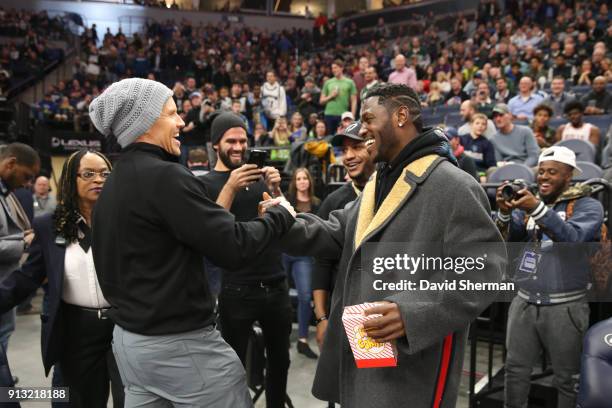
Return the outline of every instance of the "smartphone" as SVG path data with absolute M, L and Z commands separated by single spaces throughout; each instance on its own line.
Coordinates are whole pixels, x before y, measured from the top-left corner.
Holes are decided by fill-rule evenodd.
M 268 155 L 268 152 L 265 150 L 263 150 L 254 149 L 249 151 L 249 157 L 247 161 L 247 164 L 253 164 L 257 165 L 258 168 L 263 168 Z

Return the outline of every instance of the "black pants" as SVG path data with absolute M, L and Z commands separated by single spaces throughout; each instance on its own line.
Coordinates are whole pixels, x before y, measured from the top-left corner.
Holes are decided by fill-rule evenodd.
M 110 319 L 98 319 L 98 313 L 63 303 L 61 307 L 63 332 L 63 344 L 60 359 L 61 372 L 64 384 L 69 388 L 70 406 L 74 408 L 106 408 L 109 395 L 109 388 L 112 388 L 113 407 L 123 407 L 124 399 L 123 387 L 116 363 L 112 351 L 112 337 L 114 325 Z
M 227 283 L 223 284 L 219 298 L 219 310 L 221 333 L 230 346 L 234 349 L 245 366 L 248 342 L 254 321 L 259 321 L 263 333 L 267 358 L 265 390 L 267 408 L 280 408 L 284 407 L 286 395 L 287 377 L 290 363 L 289 352 L 289 339 L 291 328 L 292 312 L 286 279 L 283 279 L 269 286 L 263 287 L 256 285 L 238 285 Z

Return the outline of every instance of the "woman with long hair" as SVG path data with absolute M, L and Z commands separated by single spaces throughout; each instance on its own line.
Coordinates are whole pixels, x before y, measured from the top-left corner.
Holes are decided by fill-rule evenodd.
M 291 144 L 290 139 L 290 134 L 288 126 L 286 117 L 282 116 L 276 119 L 274 126 L 270 134 L 275 146 L 284 147 L 284 149 L 275 149 L 270 152 L 270 159 L 274 161 L 285 161 L 289 159 L 289 155 L 290 151 L 288 147 Z
M 290 135 L 290 139 L 294 142 L 298 142 L 305 141 L 308 136 L 306 127 L 304 125 L 304 118 L 299 112 L 295 112 L 291 117 L 291 122 L 289 127 Z
M 271 136 L 276 146 L 285 146 L 290 144 L 290 133 L 286 117 L 279 117 L 275 122 L 274 126 L 271 132 Z
M 321 119 L 317 119 L 316 123 L 315 124 L 310 133 L 309 137 L 310 139 L 321 140 L 328 136 L 327 127 L 325 121 Z
M 306 256 L 291 256 L 283 253 L 283 263 L 285 270 L 293 279 L 298 295 L 298 334 L 297 351 L 309 358 L 317 359 L 317 355 L 313 352 L 308 343 L 308 330 L 312 314 L 312 286 L 311 282 L 312 278 L 313 258 Z M 313 179 L 309 171 L 305 168 L 299 168 L 294 171 L 287 195 L 288 200 L 298 213 L 317 213 L 320 203 L 320 199 L 315 196 Z
M 44 368 L 47 376 L 52 366 L 59 364 L 64 385 L 70 388 L 70 407 L 103 408 L 107 406 L 110 384 L 114 407 L 122 407 L 124 399 L 123 388 L 111 347 L 114 324 L 104 315 L 110 306 L 102 294 L 95 271 L 91 246 L 91 222 L 93 208 L 111 171 L 111 164 L 105 156 L 95 151 L 81 150 L 72 154 L 64 164 L 58 187 L 58 204 L 54 213 L 41 216 L 34 220 L 35 237 L 30 248 L 29 257 L 21 269 L 8 276 L 0 285 L 0 309 L 5 310 L 17 304 L 40 286 L 44 280 L 48 278 L 48 312 L 42 315 L 41 339 Z

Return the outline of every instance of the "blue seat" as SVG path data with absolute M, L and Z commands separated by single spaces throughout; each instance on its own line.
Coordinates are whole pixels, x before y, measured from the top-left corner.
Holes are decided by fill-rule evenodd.
M 433 114 L 435 115 L 422 115 L 422 119 L 425 126 L 436 126 L 444 123 L 445 115 Z
M 580 85 L 576 86 L 572 86 L 569 91 L 577 95 L 583 95 L 591 91 L 591 89 L 592 89 L 590 85 Z
M 612 144 L 608 144 L 603 150 L 602 152 L 601 167 L 605 169 L 611 166 L 612 166 L 612 159 L 611 161 L 612 153 Z
M 596 150 L 594 146 L 589 142 L 584 141 L 576 139 L 570 139 L 568 140 L 564 140 L 557 143 L 554 145 L 567 147 L 575 153 L 577 161 L 584 161 L 594 163 L 596 155 Z
M 535 176 L 533 170 L 529 167 L 523 164 L 515 163 L 509 163 L 495 170 L 489 177 L 487 181 L 489 183 L 501 183 L 507 181 L 511 181 L 521 179 L 528 183 L 533 183 L 535 180 Z
M 592 124 L 598 127 L 602 136 L 605 136 L 609 128 L 612 123 L 612 117 L 611 113 L 606 115 L 584 115 L 584 122 Z
M 591 162 L 577 161 L 577 166 L 582 170 L 581 174 L 576 175 L 571 179 L 574 181 L 584 181 L 595 178 L 601 178 L 603 174 L 603 170 L 595 164 Z
M 435 113 L 438 114 L 447 114 L 453 112 L 459 112 L 460 106 L 458 105 L 443 105 L 435 107 Z
M 451 112 L 453 113 L 448 113 L 445 118 L 445 123 L 447 126 L 458 127 L 463 124 L 463 119 L 460 113 L 461 112 Z
M 565 118 L 554 118 L 549 121 L 549 127 L 553 128 L 557 129 L 556 128 L 560 127 L 560 126 L 568 123 L 568 120 Z

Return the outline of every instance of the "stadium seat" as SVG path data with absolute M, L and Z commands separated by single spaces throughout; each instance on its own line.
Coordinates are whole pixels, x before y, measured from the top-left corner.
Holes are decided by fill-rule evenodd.
M 582 170 L 582 174 L 576 175 L 571 179 L 574 181 L 584 181 L 595 178 L 601 178 L 603 174 L 603 170 L 595 164 L 591 162 L 581 161 L 577 161 L 577 166 Z
M 603 149 L 602 154 L 601 166 L 604 170 L 605 169 L 609 167 L 612 166 L 611 155 L 612 157 L 612 145 L 610 144 L 609 144 Z
M 596 149 L 591 143 L 576 139 L 570 139 L 568 140 L 564 140 L 557 143 L 555 145 L 566 147 L 575 152 L 577 161 L 584 161 L 594 163 L 595 161 Z
M 536 180 L 532 169 L 524 164 L 511 163 L 499 168 L 492 173 L 488 179 L 488 183 L 501 183 L 507 181 L 517 180 L 519 179 L 523 180 L 528 183 L 532 183 Z
M 444 123 L 445 118 L 445 114 L 434 114 L 432 115 L 423 115 L 422 118 L 423 122 L 425 126 L 436 126 Z
M 585 336 L 583 343 L 579 392 L 577 403 L 577 408 L 598 408 L 610 406 L 610 401 L 612 401 L 612 391 L 609 380 L 612 375 L 612 318 L 598 323 L 589 329 Z
M 458 127 L 463 124 L 463 119 L 460 113 L 458 112 L 453 112 L 447 114 L 444 122 L 447 126 Z
M 516 125 L 527 126 L 529 125 L 529 121 L 524 119 L 516 119 L 511 122 Z
M 571 92 L 577 95 L 583 95 L 591 91 L 591 89 L 592 89 L 590 85 L 580 85 L 578 86 L 574 86 L 570 88 L 570 92 Z
M 459 112 L 459 105 L 443 105 L 435 108 L 435 112 L 437 115 L 444 114 Z
M 603 135 L 607 134 L 608 129 L 612 123 L 612 117 L 611 113 L 606 115 L 584 115 L 584 121 L 591 124 L 596 126 L 600 129 L 600 133 Z
M 569 123 L 567 122 L 569 121 L 565 118 L 552 118 L 549 123 L 549 127 L 556 129 L 562 125 Z

